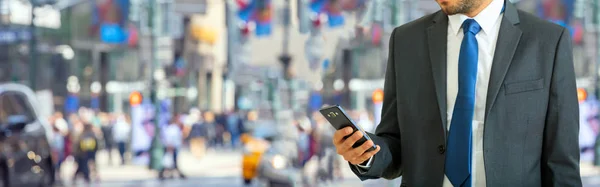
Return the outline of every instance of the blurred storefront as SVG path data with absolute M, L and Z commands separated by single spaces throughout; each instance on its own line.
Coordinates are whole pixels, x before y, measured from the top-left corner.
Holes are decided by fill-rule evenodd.
M 206 12 L 203 14 L 196 14 L 190 17 L 191 36 L 196 40 L 195 48 L 197 55 L 194 60 L 195 66 L 197 73 L 197 79 L 196 83 L 198 92 L 198 107 L 202 110 L 211 110 L 216 112 L 220 112 L 224 111 L 225 97 L 224 99 L 225 85 L 224 79 L 227 62 L 227 35 L 225 2 L 217 0 L 206 0 Z
M 198 77 L 207 77 L 198 75 L 199 66 L 204 57 L 198 48 L 204 43 L 203 39 L 195 38 L 193 27 L 195 16 L 204 16 L 208 12 L 218 16 L 219 12 L 207 10 L 207 1 L 197 1 L 181 0 L 165 2 L 157 2 L 156 8 L 151 10 L 148 2 L 137 0 L 99 0 L 95 1 L 80 1 L 65 11 L 67 18 L 68 35 L 76 54 L 71 67 L 71 75 L 77 77 L 81 88 L 77 94 L 82 106 L 92 107 L 92 103 L 99 102 L 98 110 L 119 112 L 127 111 L 129 93 L 136 91 L 142 92 L 145 96 L 149 96 L 153 89 L 157 90 L 158 100 L 168 100 L 173 103 L 172 109 L 177 112 L 186 111 L 190 108 L 198 106 L 194 102 L 211 100 L 202 98 L 196 99 L 200 93 L 205 93 L 206 88 L 198 88 Z M 160 89 L 150 87 L 149 81 L 158 77 L 163 77 L 158 85 Z M 91 89 L 93 83 L 99 83 L 98 93 L 94 93 Z M 155 66 L 155 72 L 150 70 Z
M 78 77 L 78 82 L 81 89 L 75 94 L 79 99 L 81 106 L 91 107 L 99 111 L 115 111 L 115 105 L 119 106 L 127 100 L 116 101 L 115 98 L 123 98 L 114 95 L 121 94 L 121 90 L 107 89 L 108 82 L 133 82 L 144 78 L 143 64 L 139 63 L 136 49 L 138 42 L 138 29 L 129 20 L 130 0 L 99 0 L 97 1 L 80 1 L 67 8 L 64 12 L 66 25 L 63 27 L 68 36 L 75 55 L 70 68 L 70 76 Z
M 52 103 L 62 103 L 67 93 L 64 83 L 67 80 L 70 64 L 73 57 L 73 52 L 71 48 L 68 44 L 68 35 L 63 28 L 65 24 L 65 18 L 60 9 L 51 5 L 57 1 L 46 0 L 34 1 L 2 0 L 0 6 L 0 82 L 16 82 L 26 84 L 35 83 L 34 90 L 39 91 L 45 95 L 49 101 L 42 103 L 52 109 Z

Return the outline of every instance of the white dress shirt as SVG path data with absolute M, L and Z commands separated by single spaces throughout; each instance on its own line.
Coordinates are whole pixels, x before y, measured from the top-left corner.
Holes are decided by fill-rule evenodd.
M 482 29 L 476 36 L 478 44 L 478 70 L 477 74 L 474 118 L 472 125 L 473 135 L 472 176 L 471 176 L 473 187 L 486 187 L 486 182 L 483 155 L 483 135 L 486 101 L 489 82 L 494 54 L 503 13 L 502 12 L 504 5 L 504 0 L 494 0 L 474 18 Z M 448 131 L 451 124 L 453 111 L 458 91 L 458 64 L 461 45 L 464 35 L 462 25 L 465 20 L 471 18 L 462 14 L 448 16 L 449 20 L 447 39 L 447 117 Z M 443 187 L 454 187 L 445 175 L 444 180 Z M 366 165 L 357 165 L 362 169 L 367 169 L 371 166 L 372 157 Z
M 497 41 L 502 16 L 501 12 L 504 5 L 504 0 L 493 0 L 489 6 L 488 6 L 474 18 L 482 29 L 476 36 L 478 44 L 478 65 L 475 95 L 475 105 L 474 118 L 472 124 L 473 135 L 472 176 L 471 176 L 473 187 L 486 187 L 486 182 L 483 155 L 483 134 L 486 102 L 488 87 L 492 65 L 493 58 Z M 449 130 L 451 124 L 453 111 L 458 91 L 458 79 L 459 59 L 460 49 L 464 34 L 462 27 L 462 23 L 470 17 L 460 14 L 449 16 L 447 51 L 447 122 Z M 452 187 L 452 185 L 446 176 L 444 178 L 444 187 Z

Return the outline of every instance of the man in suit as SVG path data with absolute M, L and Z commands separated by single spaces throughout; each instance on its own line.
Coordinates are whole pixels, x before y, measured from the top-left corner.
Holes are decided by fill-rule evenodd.
M 394 30 L 391 36 L 389 58 L 385 80 L 382 120 L 375 133 L 368 135 L 373 139 L 354 149 L 353 144 L 363 135 L 348 128 L 337 131 L 333 139 L 337 152 L 349 162 L 352 169 L 361 180 L 381 178 L 392 179 L 402 176 L 402 186 L 429 187 L 485 187 L 582 186 L 579 169 L 578 130 L 578 106 L 570 35 L 565 28 L 542 20 L 515 8 L 510 2 L 503 0 L 436 0 L 442 10 L 399 27 Z M 375 151 L 365 152 L 372 145 L 378 145 Z

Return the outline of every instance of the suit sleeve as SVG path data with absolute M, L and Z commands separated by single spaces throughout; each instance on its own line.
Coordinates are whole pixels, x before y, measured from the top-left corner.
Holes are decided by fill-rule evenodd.
M 572 46 L 569 32 L 564 28 L 557 46 L 552 76 L 550 86 L 550 95 L 543 140 L 542 161 L 541 165 L 542 172 L 543 186 L 549 187 L 558 186 L 566 186 L 577 187 L 582 186 L 579 165 L 579 141 L 578 137 L 579 129 L 579 109 L 576 90 L 576 85 L 573 61 Z
M 401 148 L 400 135 L 397 116 L 396 74 L 395 70 L 394 49 L 394 36 L 398 29 L 395 29 L 392 33 L 390 38 L 388 62 L 385 77 L 384 96 L 381 121 L 376 130 L 375 134 L 368 133 L 375 144 L 381 147 L 381 151 L 374 156 L 370 167 L 367 169 L 360 168 L 353 165 L 350 167 L 356 175 L 362 180 L 382 178 L 391 179 L 397 178 L 402 174 L 401 165 Z

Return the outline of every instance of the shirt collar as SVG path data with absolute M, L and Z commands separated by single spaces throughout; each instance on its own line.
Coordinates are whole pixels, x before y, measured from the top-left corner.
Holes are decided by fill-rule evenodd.
M 504 0 L 492 0 L 492 2 L 483 10 L 477 15 L 474 18 L 481 27 L 484 33 L 490 33 L 497 25 L 497 19 L 503 14 L 502 10 L 504 6 Z M 451 28 L 453 34 L 458 35 L 461 29 L 462 23 L 467 19 L 469 19 L 469 17 L 463 14 L 457 14 L 448 16 L 449 20 L 449 25 Z

